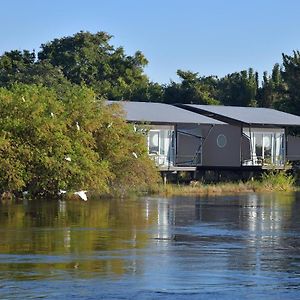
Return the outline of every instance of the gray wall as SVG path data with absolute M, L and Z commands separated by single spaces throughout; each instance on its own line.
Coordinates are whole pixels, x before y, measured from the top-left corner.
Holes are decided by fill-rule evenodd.
M 292 136 L 288 135 L 287 138 L 287 160 L 292 161 L 300 160 L 300 137 Z
M 202 161 L 202 166 L 221 167 L 241 167 L 241 127 L 229 125 L 214 125 L 211 130 L 208 126 L 203 127 L 202 131 L 204 136 L 208 135 L 207 136 L 203 144 Z M 224 137 L 220 137 L 218 147 L 217 141 L 219 135 L 224 135 L 226 140 L 225 146 L 224 143 Z

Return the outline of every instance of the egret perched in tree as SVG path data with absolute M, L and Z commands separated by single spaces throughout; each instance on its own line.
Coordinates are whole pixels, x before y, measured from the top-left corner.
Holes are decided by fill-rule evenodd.
M 132 155 L 136 158 L 138 158 L 137 154 L 134 152 L 132 152 Z
M 71 162 L 71 157 L 67 156 L 66 158 L 65 156 L 65 160 Z
M 80 127 L 78 122 L 76 120 L 76 127 L 79 132 L 80 128 Z

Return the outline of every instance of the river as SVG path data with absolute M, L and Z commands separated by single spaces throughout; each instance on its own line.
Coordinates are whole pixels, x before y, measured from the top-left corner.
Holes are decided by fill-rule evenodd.
M 0 299 L 188 299 L 300 299 L 300 193 L 273 193 L 271 194 L 250 194 L 227 196 L 193 197 L 174 197 L 170 198 L 144 197 L 135 199 L 74 201 L 23 201 L 10 203 L 0 202 Z

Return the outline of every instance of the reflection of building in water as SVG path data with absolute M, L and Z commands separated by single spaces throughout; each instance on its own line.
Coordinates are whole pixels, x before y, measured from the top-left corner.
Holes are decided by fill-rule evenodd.
M 187 224 L 194 223 L 195 220 L 200 221 L 202 217 L 201 208 L 201 200 L 192 198 L 186 199 L 179 197 L 177 198 L 169 199 L 163 198 L 155 199 L 156 203 L 157 215 L 157 232 L 154 238 L 161 239 L 172 239 L 174 234 L 173 230 L 175 226 L 186 226 Z M 147 219 L 149 206 L 146 202 L 145 214 Z
M 70 249 L 71 245 L 71 232 L 70 228 L 65 228 L 63 229 L 64 239 L 64 246 L 66 249 Z
M 156 238 L 159 239 L 167 239 L 171 238 L 172 232 L 171 234 L 169 226 L 175 223 L 175 213 L 174 209 L 170 206 L 170 204 L 168 200 L 163 198 L 159 198 L 157 202 L 157 233 Z
M 245 242 L 247 246 L 242 254 L 242 258 L 244 261 L 244 266 L 253 269 L 254 267 L 257 272 L 273 269 L 280 270 L 286 268 L 286 264 L 287 238 L 285 231 L 289 226 L 292 213 L 292 204 L 293 202 L 289 195 L 275 194 L 270 194 L 262 195 L 252 194 L 240 200 L 240 228 L 246 230 Z
M 284 222 L 291 216 L 291 211 L 287 210 L 286 204 L 283 210 L 282 203 L 279 198 L 285 196 L 281 195 L 278 198 L 278 194 L 261 195 L 251 194 L 246 197 L 248 197 L 247 202 L 242 207 L 242 212 L 243 218 L 247 220 L 247 225 L 248 229 L 252 232 L 258 232 L 262 237 L 266 236 L 268 237 L 275 238 L 279 235 L 274 235 L 271 233 L 281 230 Z
M 149 222 L 155 220 L 155 232 L 153 238 L 158 239 L 170 239 L 171 237 L 170 225 L 175 224 L 175 204 L 169 200 L 165 198 L 145 198 L 145 204 L 144 213 L 145 219 Z M 152 214 L 152 219 L 151 217 Z

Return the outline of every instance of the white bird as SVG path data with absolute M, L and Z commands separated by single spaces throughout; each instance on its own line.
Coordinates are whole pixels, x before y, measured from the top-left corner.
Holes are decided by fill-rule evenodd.
M 76 120 L 76 127 L 79 132 L 80 128 L 80 127 L 78 122 Z
M 138 158 L 137 154 L 134 152 L 132 152 L 132 155 L 136 158 Z
M 88 199 L 87 198 L 87 194 L 86 196 L 87 191 L 81 190 L 82 191 L 75 192 L 74 195 L 78 195 L 82 200 L 87 201 Z
M 23 193 L 23 196 L 26 196 L 30 193 L 27 191 L 23 191 L 22 195 Z
M 71 157 L 67 156 L 66 158 L 65 156 L 65 160 L 71 162 Z
M 110 128 L 111 127 L 113 123 L 112 122 L 108 124 L 107 128 Z
M 54 113 L 52 111 L 50 114 L 52 118 L 54 117 Z
M 22 101 L 25 102 L 27 101 L 25 99 L 23 95 L 22 97 Z
M 63 190 L 59 190 L 58 195 L 62 195 L 67 193 L 67 191 Z
M 134 132 L 138 131 L 137 130 L 136 126 L 134 124 L 133 126 Z

